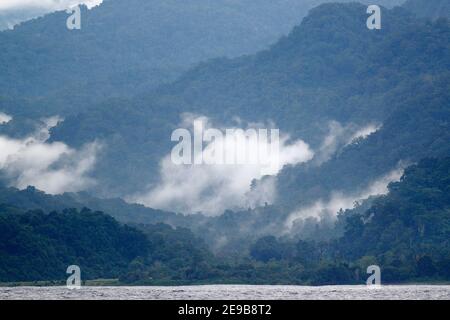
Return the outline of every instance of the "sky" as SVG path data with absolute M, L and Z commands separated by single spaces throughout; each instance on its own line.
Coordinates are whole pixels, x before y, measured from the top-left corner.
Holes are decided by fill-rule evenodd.
M 91 8 L 102 3 L 103 0 L 0 0 L 0 31 L 7 29 L 12 29 L 16 25 L 20 23 L 55 11 L 64 10 L 79 4 L 84 4 Z
M 76 4 L 83 3 L 90 7 L 97 5 L 103 1 L 101 0 L 0 0 L 0 11 L 5 10 L 13 10 L 32 9 L 39 8 L 46 9 L 50 11 L 66 8 Z
M 20 23 L 54 11 L 63 10 L 81 3 L 86 5 L 91 8 L 102 3 L 104 0 L 0 0 L 0 31 L 7 29 L 12 29 L 16 25 Z M 402 3 L 405 0 L 377 0 L 378 4 L 390 6 L 394 4 Z M 366 3 L 371 0 L 358 0 Z M 343 1 L 353 1 L 351 0 L 340 0 Z

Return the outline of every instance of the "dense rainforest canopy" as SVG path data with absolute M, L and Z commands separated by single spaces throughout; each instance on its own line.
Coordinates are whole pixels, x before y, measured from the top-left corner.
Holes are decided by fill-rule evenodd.
M 311 1 L 303 7 L 298 1 L 286 1 L 293 9 L 265 0 L 242 7 L 238 1 L 224 1 L 210 14 L 200 10 L 190 1 L 151 1 L 110 1 L 89 12 L 83 9 L 87 20 L 82 32 L 68 34 L 64 28 L 65 14 L 60 12 L 25 23 L 10 31 L 0 32 L 0 111 L 11 115 L 11 120 L 0 125 L 2 147 L 16 142 L 23 148 L 30 142 L 30 132 L 45 125 L 45 117 L 56 115 L 66 118 L 56 123 L 42 144 L 67 148 L 69 155 L 95 140 L 102 145 L 91 173 L 92 184 L 83 192 L 70 192 L 50 195 L 33 186 L 18 188 L 14 177 L 28 171 L 21 167 L 12 172 L 3 169 L 14 157 L 0 155 L 0 282 L 18 281 L 65 280 L 67 265 L 80 265 L 83 279 L 109 278 L 123 284 L 241 283 L 316 284 L 365 283 L 367 265 L 380 265 L 383 282 L 450 281 L 450 26 L 447 0 L 410 0 L 400 7 L 383 10 L 383 29 L 375 31 L 365 28 L 367 5 L 357 4 L 327 3 L 305 11 L 322 1 Z M 236 118 L 243 123 L 274 123 L 292 140 L 302 138 L 315 153 L 312 161 L 285 166 L 277 176 L 255 179 L 248 187 L 248 195 L 273 178 L 274 200 L 261 206 L 231 206 L 218 216 L 207 212 L 177 212 L 171 208 L 155 209 L 131 203 L 130 196 L 159 184 L 161 160 L 171 152 L 170 133 L 177 128 L 186 112 L 207 117 L 220 126 L 234 125 Z M 354 207 L 292 219 L 299 211 L 333 201 L 337 193 L 356 201 Z M 400 172 L 401 180 L 390 184 L 386 194 L 363 192 L 393 172 Z M 350 139 L 357 130 L 372 127 L 369 134 Z M 281 14 L 287 17 L 280 26 L 276 17 Z M 63 169 L 70 161 L 65 157 L 60 165 Z M 198 20 L 182 19 L 187 15 Z
M 86 209 L 47 213 L 37 210 L 27 212 L 5 204 L 0 207 L 0 281 L 60 280 L 65 278 L 65 271 L 68 265 L 77 264 L 82 268 L 84 279 L 107 278 L 120 278 L 121 283 L 148 284 L 218 283 L 327 284 L 364 283 L 366 267 L 375 264 L 380 265 L 385 283 L 409 282 L 433 279 L 437 281 L 450 280 L 450 157 L 439 160 L 430 158 L 408 168 L 400 181 L 389 186 L 389 194 L 373 200 L 367 210 L 360 210 L 364 203 L 354 209 L 342 212 L 334 227 L 341 229 L 340 223 L 344 220 L 344 228 L 340 236 L 326 241 L 294 240 L 290 237 L 265 236 L 257 240 L 246 250 L 233 257 L 214 255 L 204 241 L 185 228 L 174 228 L 164 224 L 123 226 L 107 215 Z

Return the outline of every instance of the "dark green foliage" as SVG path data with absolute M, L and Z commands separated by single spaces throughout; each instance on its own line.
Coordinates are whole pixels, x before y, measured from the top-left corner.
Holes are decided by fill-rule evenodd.
M 406 8 L 420 17 L 435 19 L 442 17 L 450 18 L 450 2 L 446 0 L 407 0 L 402 6 Z
M 402 161 L 417 161 L 427 156 L 441 157 L 450 154 L 449 133 L 450 73 L 450 49 L 449 45 L 450 33 L 448 21 L 443 21 L 415 27 L 404 33 L 400 32 L 386 37 L 381 46 L 373 51 L 366 65 L 368 71 L 362 71 L 365 75 L 373 73 L 374 77 L 361 81 L 359 85 L 353 84 L 351 88 L 360 88 L 359 98 L 355 96 L 349 100 L 354 101 L 366 95 L 359 103 L 358 112 L 365 107 L 374 111 L 385 113 L 382 129 L 366 139 L 345 148 L 321 166 L 301 166 L 293 168 L 286 168 L 278 177 L 279 185 L 279 204 L 298 206 L 296 202 L 307 203 L 319 196 L 326 198 L 335 190 L 346 192 L 364 189 L 373 181 L 393 169 Z M 443 36 L 439 41 L 442 45 L 432 45 L 433 34 Z M 382 111 L 383 105 L 390 109 Z M 437 60 L 427 58 L 432 55 Z M 418 71 L 417 76 L 411 76 Z
M 273 264 L 295 264 L 303 270 L 296 280 L 314 284 L 339 284 L 364 283 L 366 278 L 365 271 L 369 265 L 376 264 L 381 267 L 383 283 L 395 283 L 431 279 L 449 281 L 450 237 L 450 157 L 441 159 L 426 159 L 407 169 L 400 182 L 390 184 L 388 195 L 372 200 L 368 210 L 363 211 L 359 208 L 340 213 L 345 221 L 345 233 L 340 239 L 324 242 L 301 241 L 296 242 L 268 237 L 261 238 L 251 246 L 251 255 L 254 259 Z M 290 276 L 292 271 L 289 267 L 286 267 Z
M 80 193 L 65 193 L 61 195 L 49 195 L 31 186 L 23 190 L 19 190 L 15 188 L 4 188 L 0 186 L 0 203 L 9 205 L 26 210 L 34 210 L 38 209 L 45 212 L 56 211 L 60 211 L 66 208 L 75 208 L 80 210 L 86 207 L 99 211 L 106 212 L 121 222 L 138 224 L 143 223 L 149 224 L 163 222 L 178 225 L 182 223 L 186 224 L 184 216 L 177 214 L 149 208 L 135 204 L 129 204 L 121 199 L 102 199 L 94 197 L 84 192 Z
M 338 264 L 327 263 L 318 267 L 314 272 L 312 284 L 321 285 L 336 285 L 351 284 L 356 282 L 355 270 L 354 270 L 347 265 L 342 263 Z
M 134 226 L 121 225 L 110 216 L 85 209 L 78 211 L 74 209 L 65 210 L 61 213 L 54 212 L 46 214 L 39 210 L 26 212 L 6 205 L 0 205 L 0 282 L 63 280 L 67 278 L 66 270 L 69 265 L 80 265 L 83 280 L 119 278 L 126 283 L 134 283 L 156 281 L 196 281 L 209 278 L 209 274 L 203 271 L 210 269 L 213 257 L 204 243 L 187 229 L 175 229 L 165 224 Z
M 145 259 L 140 258 L 134 261 L 129 267 L 126 273 L 121 276 L 121 280 L 125 282 L 134 283 L 154 281 L 191 281 L 207 279 L 211 278 L 207 271 L 210 266 L 213 257 L 209 250 L 202 240 L 194 236 L 190 230 L 182 228 L 174 229 L 167 225 L 161 224 L 154 225 L 141 225 L 137 227 L 144 232 L 148 239 L 150 254 Z
M 63 279 L 66 265 L 79 264 L 82 268 L 85 279 L 100 277 L 119 277 L 123 283 L 136 284 L 242 283 L 271 284 L 310 284 L 315 285 L 364 283 L 367 277 L 365 272 L 368 265 L 376 264 L 381 267 L 383 283 L 393 283 L 430 280 L 449 281 L 450 244 L 450 158 L 440 159 L 427 159 L 407 169 L 401 181 L 390 185 L 390 193 L 373 201 L 369 209 L 361 213 L 360 208 L 340 213 L 346 222 L 344 235 L 336 240 L 318 242 L 266 236 L 255 241 L 248 252 L 242 251 L 238 257 L 214 256 L 205 243 L 188 229 L 171 227 L 163 224 L 134 226 L 139 230 L 120 225 L 107 215 L 87 210 L 67 210 L 62 213 L 51 213 L 47 215 L 39 211 L 25 213 L 6 205 L 0 206 L 0 281 L 11 281 Z
M 87 109 L 94 103 L 112 97 L 129 97 L 174 79 L 188 68 L 202 61 L 223 56 L 233 57 L 253 53 L 266 48 L 296 25 L 313 5 L 322 2 L 317 0 L 299 1 L 292 0 L 282 1 L 260 0 L 251 1 L 203 0 L 188 1 L 184 0 L 107 0 L 99 7 L 89 10 L 82 5 L 82 30 L 69 31 L 66 27 L 67 13 L 63 11 L 50 14 L 21 24 L 11 31 L 0 32 L 0 96 L 33 98 L 40 113 L 46 115 L 55 113 L 60 115 L 75 114 Z M 20 112 L 24 106 L 18 102 L 9 112 Z
M 32 211 L 25 213 L 17 213 L 2 207 L 0 214 L 0 281 L 18 281 L 59 280 L 68 277 L 65 273 L 68 265 L 77 265 L 81 267 L 83 279 L 104 278 L 115 278 L 123 271 L 132 260 L 139 256 L 145 256 L 148 251 L 148 246 L 145 236 L 140 232 L 125 226 L 121 226 L 112 218 L 101 213 L 87 210 L 78 211 L 74 210 L 66 210 L 62 213 L 53 212 L 47 215 L 40 211 Z
M 266 122 L 270 120 L 294 138 L 302 138 L 316 150 L 328 132 L 328 121 L 336 120 L 345 125 L 354 124 L 362 126 L 373 122 L 383 124 L 382 128 L 370 138 L 345 147 L 340 153 L 321 166 L 305 165 L 285 169 L 278 178 L 279 204 L 294 209 L 320 197 L 327 198 L 336 188 L 343 192 L 363 189 L 370 182 L 393 169 L 402 160 L 418 161 L 426 155 L 439 157 L 449 154 L 448 134 L 449 130 L 448 118 L 450 51 L 449 43 L 450 29 L 447 19 L 430 23 L 416 18 L 405 9 L 399 8 L 383 11 L 383 29 L 378 32 L 370 31 L 365 27 L 366 7 L 359 4 L 326 4 L 313 9 L 298 27 L 267 50 L 254 55 L 231 59 L 218 59 L 204 63 L 184 74 L 175 82 L 151 91 L 145 95 L 129 100 L 116 100 L 69 118 L 53 131 L 52 141 L 64 141 L 75 147 L 99 137 L 108 145 L 96 169 L 96 178 L 102 182 L 96 191 L 120 196 L 141 191 L 150 183 L 158 183 L 158 163 L 171 149 L 170 134 L 179 125 L 181 112 L 207 115 L 222 126 L 230 125 L 232 119 L 238 115 L 244 122 Z
M 251 249 L 251 256 L 256 260 L 267 262 L 271 260 L 281 260 L 284 255 L 284 246 L 278 242 L 276 238 L 272 236 L 268 236 L 258 240 Z
M 417 262 L 417 273 L 419 277 L 431 277 L 435 275 L 437 270 L 432 259 L 428 256 L 422 256 Z
M 102 9 L 87 14 L 86 31 L 71 34 L 59 33 L 64 15 L 59 13 L 24 25 L 16 31 L 0 33 L 0 42 L 6 49 L 0 55 L 0 84 L 10 98 L 0 98 L 0 109 L 14 113 L 14 121 L 1 128 L 3 134 L 22 136 L 28 123 L 35 123 L 40 116 L 56 112 L 69 116 L 64 123 L 53 130 L 51 141 L 63 141 L 75 146 L 98 139 L 106 145 L 95 173 L 98 195 L 122 195 L 140 191 L 151 182 L 157 182 L 158 160 L 170 151 L 170 133 L 178 125 L 182 111 L 204 114 L 225 125 L 235 116 L 251 122 L 272 120 L 294 138 L 302 138 L 318 149 L 326 133 L 329 120 L 361 125 L 376 121 L 384 126 L 376 133 L 346 146 L 326 162 L 285 168 L 277 178 L 278 196 L 276 205 L 250 210 L 227 211 L 219 217 L 185 216 L 128 204 L 119 199 L 101 200 L 84 193 L 49 196 L 31 188 L 26 190 L 0 189 L 0 281 L 64 279 L 67 264 L 80 264 L 84 278 L 119 277 L 122 282 L 135 284 L 227 282 L 240 283 L 332 284 L 365 283 L 365 267 L 372 264 L 381 265 L 383 282 L 388 283 L 433 279 L 450 280 L 450 159 L 441 159 L 450 154 L 450 26 L 448 20 L 425 21 L 400 8 L 383 11 L 383 30 L 376 32 L 365 29 L 366 7 L 359 4 L 327 4 L 314 9 L 301 25 L 266 51 L 234 59 L 221 58 L 204 63 L 184 74 L 173 83 L 156 88 L 157 84 L 172 79 L 191 64 L 222 51 L 232 55 L 241 53 L 215 47 L 214 52 L 197 52 L 198 44 L 182 37 L 169 51 L 175 53 L 184 52 L 187 56 L 174 56 L 151 40 L 148 28 L 141 27 L 134 33 L 121 25 L 131 21 L 133 26 L 146 17 L 151 4 L 146 4 L 141 16 L 123 16 L 116 22 L 115 7 L 110 3 Z M 425 157 L 433 157 L 407 169 L 401 181 L 390 185 L 388 195 L 358 204 L 355 209 L 340 213 L 335 225 L 333 219 L 296 221 L 295 234 L 278 238 L 272 235 L 284 234 L 286 218 L 294 210 L 320 198 L 327 200 L 335 190 L 346 192 L 364 189 L 369 183 L 403 163 L 416 163 Z M 19 209 L 41 209 L 45 212 L 85 206 L 109 213 L 121 222 L 133 223 L 134 228 L 123 226 L 108 216 L 86 210 L 45 214 L 39 211 L 24 213 Z M 113 33 L 94 16 L 100 12 L 112 14 L 103 18 L 119 27 Z M 155 36 L 163 42 L 175 30 L 169 29 Z M 82 43 L 75 51 L 66 52 L 67 43 Z M 153 87 L 146 94 L 130 99 L 126 96 Z M 111 91 L 117 98 L 98 104 Z M 49 50 L 49 39 L 63 43 Z M 19 61 L 18 68 L 8 63 L 12 56 Z M 34 64 L 28 61 L 40 51 Z M 88 90 L 94 83 L 96 90 L 93 94 Z M 18 97 L 23 92 L 35 97 Z M 126 61 L 122 66 L 112 61 Z
M 450 157 L 442 160 L 427 159 L 407 169 L 400 182 L 391 184 L 389 188 L 389 194 L 374 201 L 372 207 L 363 214 L 349 214 L 345 234 L 341 240 L 339 246 L 346 257 L 352 260 L 358 259 L 364 256 L 374 256 L 383 268 L 387 268 L 391 277 L 395 279 L 394 274 L 408 271 L 408 276 L 428 277 L 437 276 L 447 278 L 448 274 L 444 266 L 448 265 L 450 252 Z M 402 275 L 396 280 L 402 280 Z

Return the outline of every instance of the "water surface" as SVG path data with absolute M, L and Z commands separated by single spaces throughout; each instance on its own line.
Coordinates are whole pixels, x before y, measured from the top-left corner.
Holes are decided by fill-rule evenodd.
M 298 286 L 256 286 L 234 285 L 209 285 L 205 286 L 159 287 L 83 287 L 78 290 L 70 290 L 65 287 L 0 287 L 0 299 L 61 300 L 61 299 L 106 300 L 116 299 L 121 300 L 127 299 L 136 300 L 230 300 L 305 300 L 326 299 L 349 300 L 361 299 L 366 300 L 396 299 L 407 300 L 429 300 L 440 299 L 450 300 L 450 286 L 413 285 L 401 286 L 383 286 L 379 288 L 371 288 L 364 286 L 326 286 L 320 287 Z

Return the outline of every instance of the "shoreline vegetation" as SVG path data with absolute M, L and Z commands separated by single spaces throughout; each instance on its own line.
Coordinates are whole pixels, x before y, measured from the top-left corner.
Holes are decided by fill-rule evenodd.
M 366 29 L 366 5 L 327 3 L 312 9 L 300 25 L 264 51 L 235 59 L 221 58 L 206 61 L 173 79 L 174 70 L 167 65 L 180 50 L 203 60 L 204 54 L 178 48 L 196 48 L 193 38 L 204 39 L 204 23 L 200 31 L 180 33 L 175 39 L 166 35 L 184 24 L 152 29 L 141 23 L 166 21 L 144 18 L 155 11 L 137 0 L 132 4 L 112 0 L 100 11 L 95 24 L 67 37 L 54 38 L 59 25 L 47 17 L 1 35 L 0 68 L 14 82 L 0 78 L 0 110 L 7 115 L 0 128 L 0 159 L 0 285 L 65 286 L 70 265 L 79 268 L 85 286 L 173 286 L 223 284 L 324 286 L 329 285 L 365 285 L 369 266 L 381 268 L 381 284 L 434 284 L 450 282 L 450 73 L 450 22 L 447 18 L 420 20 L 406 7 L 383 11 L 383 29 L 375 31 Z M 216 127 L 276 127 L 289 137 L 288 142 L 305 141 L 316 154 L 309 163 L 297 163 L 302 156 L 270 178 L 249 170 L 225 171 L 201 167 L 191 172 L 158 165 L 172 149 L 171 131 L 181 125 L 184 115 L 205 117 Z M 152 87 L 155 66 L 165 67 L 159 73 L 164 84 Z M 127 203 L 122 197 L 142 194 L 140 201 L 148 206 Z M 140 18 L 115 21 L 123 12 Z M 110 61 L 124 61 L 115 68 L 109 68 Z M 161 59 L 147 59 L 154 51 Z M 155 35 L 162 42 L 147 41 Z M 115 92 L 105 101 L 105 93 Z
M 340 228 L 339 223 L 344 224 L 340 237 L 320 242 L 268 236 L 253 242 L 248 249 L 235 258 L 217 255 L 199 238 L 188 229 L 172 227 L 164 224 L 131 226 L 122 224 L 106 214 L 85 209 L 80 211 L 73 209 L 47 213 L 38 210 L 25 212 L 13 207 L 0 205 L 0 280 L 3 285 L 65 285 L 67 265 L 80 265 L 85 285 L 102 286 L 164 286 L 226 284 L 271 285 L 362 285 L 367 282 L 367 266 L 380 265 L 382 284 L 409 284 L 414 283 L 435 284 L 444 283 L 450 279 L 450 254 L 448 244 L 450 231 L 448 186 L 450 167 L 450 158 L 440 159 L 427 159 L 406 169 L 401 181 L 390 185 L 388 195 L 376 199 L 369 204 L 341 213 L 335 227 Z

